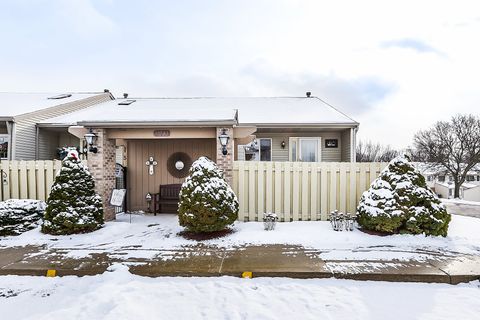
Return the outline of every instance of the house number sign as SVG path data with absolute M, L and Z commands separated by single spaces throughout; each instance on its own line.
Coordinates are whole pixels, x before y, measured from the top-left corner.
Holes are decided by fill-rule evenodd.
M 149 175 L 153 175 L 154 173 L 154 166 L 156 166 L 158 164 L 156 160 L 151 156 L 150 156 L 148 161 L 146 161 L 146 164 L 149 168 Z
M 154 136 L 159 137 L 169 137 L 170 135 L 170 130 L 154 130 Z

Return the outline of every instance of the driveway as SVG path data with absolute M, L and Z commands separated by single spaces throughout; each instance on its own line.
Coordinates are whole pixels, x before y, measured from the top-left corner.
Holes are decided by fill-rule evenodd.
M 480 201 L 478 204 L 466 203 L 449 201 L 441 201 L 446 205 L 448 213 L 459 215 L 468 216 L 478 218 L 480 218 Z

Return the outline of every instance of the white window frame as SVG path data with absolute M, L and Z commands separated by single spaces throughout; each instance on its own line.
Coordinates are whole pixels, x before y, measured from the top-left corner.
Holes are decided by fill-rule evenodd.
M 298 162 L 302 162 L 302 161 L 299 156 L 301 154 L 300 150 L 301 146 L 301 141 L 304 140 L 313 140 L 317 141 L 317 158 L 315 162 L 321 162 L 322 160 L 322 138 L 320 137 L 289 137 L 289 161 Z M 295 144 L 296 149 L 295 160 L 293 157 L 293 144 Z
M 273 143 L 272 138 L 257 138 L 258 142 L 259 157 L 257 161 L 261 161 L 261 140 L 270 140 L 270 159 L 268 160 L 263 160 L 263 161 L 268 162 L 268 161 L 272 161 L 273 153 Z

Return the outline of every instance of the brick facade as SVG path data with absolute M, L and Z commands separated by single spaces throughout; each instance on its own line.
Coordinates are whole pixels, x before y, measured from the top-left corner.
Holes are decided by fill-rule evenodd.
M 95 181 L 95 187 L 96 191 L 102 198 L 104 213 L 104 219 L 107 221 L 115 219 L 115 212 L 114 207 L 110 205 L 110 198 L 115 185 L 115 140 L 107 139 L 106 133 L 106 129 L 94 129 L 93 131 L 97 136 L 96 146 L 99 152 L 95 153 L 89 152 L 88 155 L 87 162 L 89 170 Z
M 216 151 L 216 162 L 218 166 L 224 173 L 225 180 L 230 184 L 232 183 L 233 172 L 234 150 L 233 127 L 217 127 L 216 131 L 217 133 L 217 137 L 216 142 L 217 146 Z M 230 138 L 227 147 L 227 155 L 223 155 L 222 151 L 222 147 L 218 138 L 218 137 L 222 132 L 223 129 L 226 129 L 226 133 L 228 134 Z

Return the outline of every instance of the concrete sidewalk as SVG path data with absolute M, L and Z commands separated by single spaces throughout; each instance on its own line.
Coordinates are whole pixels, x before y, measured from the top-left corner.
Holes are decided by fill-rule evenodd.
M 5 248 L 0 248 L 0 275 L 32 275 L 45 276 L 48 269 L 55 269 L 58 276 L 73 275 L 79 276 L 101 274 L 113 263 L 122 263 L 128 265 L 133 274 L 152 277 L 165 276 L 240 276 L 245 271 L 251 271 L 254 277 L 328 278 L 408 282 L 429 282 L 454 284 L 480 279 L 480 256 L 450 253 L 428 253 L 430 258 L 424 261 L 372 260 L 324 260 L 320 258 L 321 251 L 308 249 L 298 246 L 269 245 L 265 246 L 249 246 L 233 249 L 199 246 L 189 247 L 178 250 L 151 250 L 158 258 L 150 259 L 122 257 L 122 252 L 113 253 L 100 251 L 83 258 L 71 258 L 66 253 L 76 249 L 49 249 L 34 246 Z

